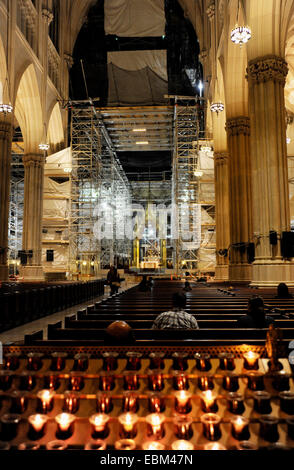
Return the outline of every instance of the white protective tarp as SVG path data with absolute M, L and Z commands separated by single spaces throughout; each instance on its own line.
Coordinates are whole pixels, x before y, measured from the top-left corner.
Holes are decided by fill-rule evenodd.
M 68 218 L 69 201 L 70 191 L 71 189 L 70 182 L 68 181 L 62 183 L 58 183 L 50 178 L 45 176 L 44 181 L 44 193 L 43 210 L 43 214 L 44 218 Z
M 53 245 L 46 244 L 42 251 L 43 265 L 45 269 L 45 271 L 49 270 L 54 267 L 57 268 L 61 268 L 65 270 L 67 269 L 68 263 L 69 249 L 68 245 L 57 245 L 51 244 Z M 54 252 L 54 261 L 52 262 L 47 262 L 46 259 L 47 250 L 53 250 Z
M 128 71 L 138 71 L 143 69 L 147 67 L 151 70 L 162 79 L 166 81 L 168 80 L 167 71 L 167 50 L 146 50 L 142 51 L 138 51 L 122 51 L 108 52 L 107 56 L 107 60 L 108 64 L 112 64 L 121 69 Z
M 216 258 L 216 254 L 215 249 L 205 248 L 200 248 L 198 252 L 199 259 L 198 266 L 199 270 L 203 272 L 208 271 L 213 271 L 215 270 Z
M 158 37 L 165 34 L 165 19 L 164 0 L 105 0 L 104 10 L 105 16 L 104 27 L 106 35 L 116 35 L 122 37 Z
M 72 160 L 71 147 L 67 148 L 47 157 L 45 165 L 45 175 L 50 175 L 51 173 L 55 175 L 65 176 L 65 177 L 69 175 L 69 173 L 63 170 L 70 170 L 72 167 Z

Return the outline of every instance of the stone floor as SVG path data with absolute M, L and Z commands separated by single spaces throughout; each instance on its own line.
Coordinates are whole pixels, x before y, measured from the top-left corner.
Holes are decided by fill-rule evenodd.
M 23 340 L 26 334 L 30 334 L 36 331 L 43 329 L 44 339 L 47 339 L 47 328 L 48 324 L 57 322 L 62 321 L 64 327 L 64 318 L 69 315 L 76 313 L 80 309 L 85 307 L 109 296 L 109 287 L 105 287 L 105 292 L 103 296 L 97 297 L 84 303 L 76 305 L 61 311 L 15 328 L 4 332 L 0 334 L 0 341 L 2 345 L 10 343 L 18 342 Z M 122 284 L 121 291 L 127 290 L 136 284 L 123 282 Z

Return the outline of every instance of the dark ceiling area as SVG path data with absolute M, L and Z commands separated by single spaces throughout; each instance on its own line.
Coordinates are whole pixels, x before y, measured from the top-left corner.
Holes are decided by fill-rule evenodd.
M 104 29 L 104 0 L 98 0 L 96 4 L 90 9 L 86 20 L 78 36 L 73 53 L 74 61 L 70 76 L 70 95 L 73 100 L 84 100 L 90 97 L 93 99 L 99 97 L 100 101 L 96 102 L 98 107 L 108 107 L 108 89 L 109 83 L 107 61 L 107 53 L 113 51 L 160 50 L 167 50 L 167 55 L 168 94 L 175 95 L 195 96 L 198 92 L 197 86 L 202 77 L 202 68 L 198 60 L 199 52 L 199 44 L 193 27 L 189 19 L 185 18 L 184 13 L 177 0 L 165 0 L 165 14 L 166 20 L 165 35 L 158 37 L 129 38 L 110 35 L 106 36 Z M 126 172 L 165 172 L 171 170 L 171 151 L 148 151 L 144 149 L 136 151 L 121 151 L 117 150 L 117 154 Z M 152 105 L 158 106 L 159 102 Z M 166 105 L 170 104 L 167 99 Z

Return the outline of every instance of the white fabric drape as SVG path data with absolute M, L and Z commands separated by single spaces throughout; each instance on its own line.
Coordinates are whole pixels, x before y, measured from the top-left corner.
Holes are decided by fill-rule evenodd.
M 112 64 L 124 70 L 131 71 L 137 71 L 143 69 L 147 67 L 153 71 L 157 75 L 162 79 L 166 81 L 168 80 L 167 71 L 167 54 L 166 50 L 145 50 L 143 51 L 124 51 L 108 52 L 107 60 L 108 64 Z
M 165 34 L 165 21 L 164 0 L 106 0 L 104 8 L 105 16 L 104 26 L 106 35 L 116 35 L 122 37 L 158 37 Z

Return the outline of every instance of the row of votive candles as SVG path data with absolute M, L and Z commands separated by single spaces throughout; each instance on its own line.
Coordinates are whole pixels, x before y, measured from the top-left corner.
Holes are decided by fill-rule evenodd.
M 226 399 L 227 403 L 228 411 L 234 414 L 243 414 L 245 410 L 244 399 L 244 395 L 237 392 L 230 392 L 225 396 L 218 396 L 210 390 L 204 391 L 198 395 L 192 395 L 189 391 L 181 390 L 173 393 L 173 395 L 165 396 L 157 392 L 149 392 L 146 396 L 148 399 L 148 407 L 150 412 L 164 412 L 166 408 L 166 399 L 174 397 L 174 408 L 177 413 L 184 414 L 189 414 L 192 410 L 192 398 L 200 399 L 200 404 L 202 412 L 217 412 L 219 408 L 217 401 L 220 399 Z M 36 398 L 25 391 L 15 390 L 8 395 L 3 394 L 0 398 L 9 398 L 11 402 L 10 411 L 14 413 L 25 413 L 28 408 L 29 400 Z M 247 401 L 253 399 L 253 409 L 260 414 L 270 414 L 272 411 L 271 401 L 272 397 L 267 391 L 254 391 L 251 397 L 247 397 Z M 45 389 L 39 391 L 36 396 L 37 400 L 37 411 L 41 413 L 46 414 L 53 410 L 54 404 L 55 390 Z M 74 414 L 78 412 L 80 405 L 81 396 L 79 392 L 68 390 L 58 397 L 63 396 L 63 410 Z M 140 405 L 140 395 L 133 391 L 125 391 L 122 395 L 122 411 L 138 412 Z M 113 398 L 111 392 L 107 391 L 99 391 L 96 396 L 96 410 L 105 413 L 110 413 L 113 409 Z M 279 393 L 280 410 L 285 413 L 290 415 L 294 415 L 294 393 L 289 391 L 284 391 Z
M 147 424 L 146 438 L 156 440 L 154 441 L 162 440 L 165 436 L 165 424 L 166 418 L 163 414 L 157 413 L 153 413 L 143 418 L 139 418 L 136 413 L 127 412 L 122 414 L 117 418 L 111 418 L 105 413 L 94 414 L 88 419 L 91 426 L 91 438 L 106 440 L 110 432 L 109 423 L 112 421 L 119 422 L 119 434 L 121 439 L 135 439 L 138 433 L 138 422 L 143 421 Z M 213 413 L 205 413 L 200 418 L 203 436 L 209 441 L 218 441 L 222 438 L 221 423 L 221 417 Z M 56 438 L 60 440 L 67 440 L 73 436 L 75 423 L 77 419 L 73 414 L 67 413 L 61 413 L 54 418 L 56 425 Z M 260 428 L 259 436 L 267 442 L 275 442 L 279 440 L 279 434 L 278 429 L 279 419 L 271 416 L 264 416 L 259 418 Z M 28 417 L 29 428 L 28 437 L 31 441 L 36 441 L 42 439 L 46 434 L 46 428 L 50 418 L 43 414 L 36 414 Z M 18 431 L 18 426 L 22 419 L 21 415 L 13 414 L 6 414 L 0 418 L 1 426 L 1 438 L 5 441 L 11 441 L 16 438 Z M 193 419 L 188 416 L 178 416 L 172 418 L 174 425 L 174 434 L 180 440 L 190 440 L 193 436 Z M 239 441 L 246 441 L 250 439 L 249 420 L 242 416 L 235 416 L 229 420 L 231 427 L 231 434 L 233 438 Z M 286 420 L 288 437 L 294 441 L 294 418 L 290 418 Z
M 166 376 L 161 369 L 148 369 L 147 374 L 149 391 L 162 391 L 165 386 L 165 380 L 171 377 L 174 390 L 187 390 L 194 379 L 190 379 L 183 371 L 173 371 L 171 375 Z M 271 383 L 274 389 L 281 391 L 289 390 L 290 386 L 290 376 L 283 370 L 267 376 L 258 371 L 248 371 L 242 378 L 247 378 L 247 387 L 253 391 L 265 389 L 264 378 L 271 379 Z M 0 370 L 0 390 L 5 391 L 9 390 L 12 386 L 14 378 L 19 378 L 18 388 L 22 390 L 32 391 L 37 385 L 37 377 L 34 372 L 24 371 L 16 375 L 13 371 L 5 370 Z M 197 380 L 198 387 L 202 391 L 214 388 L 214 380 L 221 378 L 223 389 L 227 391 L 237 391 L 240 386 L 239 382 L 240 376 L 232 372 L 227 372 L 220 376 L 198 375 Z M 125 390 L 139 390 L 142 377 L 137 371 L 124 371 L 122 375 Z M 102 371 L 97 377 L 99 380 L 99 389 L 105 391 L 114 389 L 118 378 L 113 371 Z M 84 388 L 86 378 L 83 372 L 79 371 L 69 373 L 69 379 L 68 388 L 75 391 L 80 391 Z M 44 388 L 56 390 L 61 386 L 61 378 L 58 372 L 50 372 L 43 375 L 44 383 Z M 96 379 L 93 376 L 91 380 Z
M 50 368 L 54 371 L 60 371 L 65 369 L 66 365 L 66 361 L 68 354 L 64 352 L 56 352 L 51 355 L 51 363 Z M 118 367 L 118 353 L 114 351 L 102 353 L 103 365 L 103 370 L 116 370 Z M 126 367 L 127 370 L 140 370 L 141 366 L 142 353 L 134 351 L 130 351 L 126 353 L 127 362 Z M 188 353 L 180 352 L 176 352 L 172 354 L 173 364 L 173 369 L 178 370 L 188 370 Z M 29 353 L 27 356 L 27 369 L 37 371 L 42 368 L 44 355 L 41 353 Z M 154 352 L 149 354 L 150 364 L 149 369 L 163 369 L 165 366 L 165 352 Z M 249 351 L 243 354 L 244 364 L 244 368 L 248 370 L 258 370 L 258 360 L 260 355 L 251 351 Z M 222 370 L 235 370 L 235 359 L 233 354 L 229 353 L 221 353 L 219 356 L 219 365 Z M 209 371 L 212 366 L 209 354 L 203 354 L 197 353 L 193 356 L 196 361 L 196 368 L 202 371 Z M 74 361 L 73 370 L 82 371 L 86 371 L 89 366 L 90 354 L 75 354 Z M 9 353 L 5 355 L 4 362 L 5 369 L 16 370 L 20 367 L 20 354 L 16 353 Z

